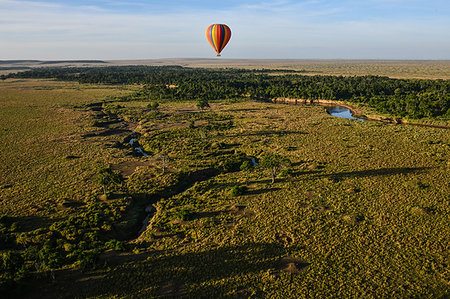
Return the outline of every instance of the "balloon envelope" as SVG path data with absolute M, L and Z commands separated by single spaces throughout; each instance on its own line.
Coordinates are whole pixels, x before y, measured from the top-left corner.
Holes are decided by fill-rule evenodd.
M 229 27 L 227 25 L 223 24 L 213 24 L 208 27 L 206 31 L 206 38 L 217 53 L 218 55 L 216 56 L 220 56 L 220 53 L 227 44 L 231 37 L 231 31 Z

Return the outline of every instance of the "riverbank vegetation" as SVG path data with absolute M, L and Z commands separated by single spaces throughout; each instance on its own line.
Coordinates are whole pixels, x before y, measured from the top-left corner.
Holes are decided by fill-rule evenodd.
M 173 296 L 204 297 L 233 296 L 256 297 L 366 297 L 445 297 L 448 293 L 448 235 L 450 180 L 450 136 L 445 129 L 353 121 L 331 117 L 319 106 L 292 106 L 248 100 L 244 92 L 236 94 L 238 77 L 224 69 L 194 75 L 193 70 L 154 68 L 160 72 L 159 83 L 140 85 L 109 85 L 9 78 L 0 83 L 2 142 L 0 221 L 2 291 L 25 297 L 111 297 L 115 296 L 144 297 Z M 237 71 L 245 78 L 241 85 L 279 79 L 272 87 L 276 89 L 298 75 L 269 76 Z M 449 84 L 444 81 L 423 85 L 431 90 Z M 226 93 L 235 92 L 234 96 L 219 98 L 221 83 Z M 119 179 L 110 184 L 98 174 L 106 174 Z M 209 103 L 201 109 L 196 105 L 202 97 Z M 221 81 L 199 83 L 202 76 Z M 274 164 L 285 167 L 273 171 Z M 149 216 L 143 228 L 140 222 Z M 143 157 L 137 146 L 148 155 Z
M 202 69 L 183 68 L 175 66 L 165 67 L 131 66 L 127 67 L 75 68 L 41 68 L 9 75 L 3 78 L 56 78 L 60 80 L 75 80 L 81 83 L 125 84 L 144 84 L 145 86 L 134 94 L 128 96 L 126 100 L 134 100 L 163 99 L 167 101 L 201 100 L 206 101 L 221 99 L 234 99 L 247 98 L 265 100 L 280 98 L 292 98 L 314 100 L 344 101 L 361 104 L 375 109 L 379 112 L 398 118 L 406 117 L 411 119 L 432 118 L 446 120 L 450 120 L 450 80 L 398 79 L 376 76 L 313 76 L 301 75 L 302 71 L 284 70 Z

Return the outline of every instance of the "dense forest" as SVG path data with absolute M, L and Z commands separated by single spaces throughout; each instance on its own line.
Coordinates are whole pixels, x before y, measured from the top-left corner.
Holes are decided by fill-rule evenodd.
M 364 103 L 382 113 L 386 113 L 396 117 L 407 117 L 412 119 L 427 118 L 450 119 L 450 80 L 398 79 L 376 76 L 315 76 L 302 75 L 303 71 L 265 69 L 261 70 L 186 68 L 179 66 L 165 66 L 161 67 L 147 66 L 125 66 L 121 67 L 50 68 L 39 68 L 23 72 L 1 76 L 0 79 L 15 78 L 54 78 L 58 80 L 71 81 L 75 80 L 81 83 L 132 84 L 144 84 L 143 88 L 134 94 L 127 97 L 126 100 L 150 100 L 154 99 L 174 101 L 189 100 L 212 101 L 222 99 L 248 98 L 266 100 L 282 97 L 289 98 L 336 100 L 358 103 Z

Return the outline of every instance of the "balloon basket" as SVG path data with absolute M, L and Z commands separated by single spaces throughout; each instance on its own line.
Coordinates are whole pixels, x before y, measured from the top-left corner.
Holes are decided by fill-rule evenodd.
M 219 57 L 222 55 L 218 54 L 215 56 Z

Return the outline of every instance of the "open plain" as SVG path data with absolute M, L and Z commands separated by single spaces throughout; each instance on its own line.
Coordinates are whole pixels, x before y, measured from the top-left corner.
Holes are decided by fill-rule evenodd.
M 22 252 L 22 263 L 12 263 L 15 272 L 24 274 L 12 278 L 2 273 L 4 294 L 27 298 L 190 297 L 426 297 L 443 298 L 449 294 L 450 136 L 448 129 L 350 120 L 328 115 L 322 106 L 277 104 L 240 99 L 211 101 L 208 109 L 200 109 L 193 100 L 173 102 L 159 98 L 131 102 L 125 97 L 139 90 L 140 85 L 109 85 L 30 79 L 7 79 L 0 82 L 1 161 L 0 166 L 0 221 L 3 261 L 9 261 L 8 252 Z M 149 61 L 143 64 L 173 64 L 191 67 L 230 67 L 304 70 L 306 75 L 380 75 L 401 78 L 450 78 L 450 62 L 338 61 L 246 61 L 185 59 Z M 98 177 L 101 168 L 108 168 L 124 178 L 119 184 L 110 184 L 105 195 Z M 287 163 L 279 166 L 274 184 L 269 171 L 263 167 L 264 155 L 280 155 Z M 137 145 L 146 155 L 138 154 Z M 132 63 L 115 61 L 116 65 Z
M 29 61 L 0 61 L 0 74 L 4 74 L 37 67 L 49 67 L 53 66 L 62 67 L 116 66 L 137 65 L 158 66 L 177 65 L 185 67 L 204 68 L 233 68 L 256 69 L 273 69 L 304 70 L 306 75 L 313 75 L 360 76 L 367 75 L 388 76 L 394 78 L 448 79 L 450 79 L 450 61 L 446 60 L 441 61 L 437 60 L 343 60 L 322 59 L 320 60 L 282 59 L 208 59 L 185 58 L 169 58 L 165 59 L 129 60 L 90 60 L 56 61 L 41 61 L 37 60 Z

